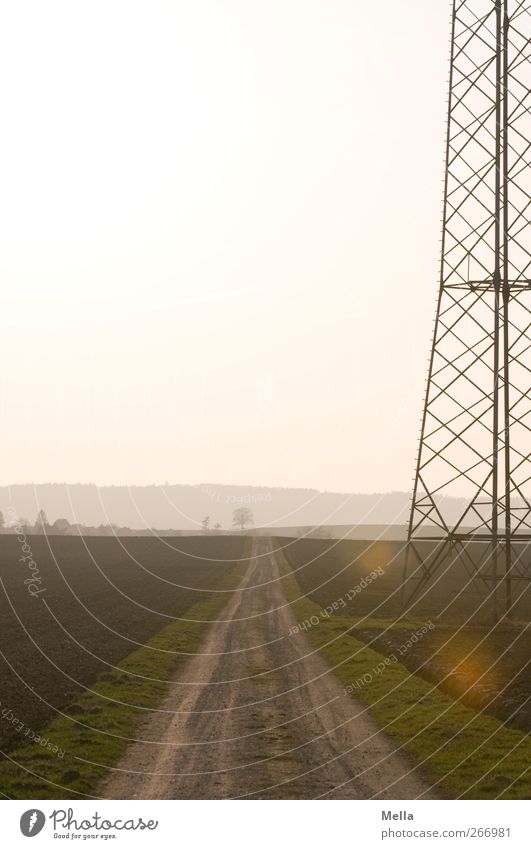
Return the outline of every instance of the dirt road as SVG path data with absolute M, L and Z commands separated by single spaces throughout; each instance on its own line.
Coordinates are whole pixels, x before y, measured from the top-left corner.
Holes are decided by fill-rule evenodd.
M 393 750 L 393 745 L 366 714 L 362 705 L 343 693 L 343 687 L 302 633 L 289 636 L 295 619 L 283 592 L 278 566 L 267 539 L 255 538 L 253 555 L 243 581 L 222 612 L 219 623 L 212 623 L 199 653 L 183 667 L 160 711 L 151 713 L 136 732 L 137 739 L 145 741 L 132 744 L 99 792 L 103 798 L 212 798 L 387 798 L 396 799 L 431 798 L 426 785 L 406 758 Z

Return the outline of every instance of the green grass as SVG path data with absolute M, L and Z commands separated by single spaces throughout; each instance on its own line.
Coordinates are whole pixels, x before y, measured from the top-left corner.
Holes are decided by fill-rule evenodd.
M 108 770 L 123 754 L 131 738 L 135 738 L 135 727 L 148 711 L 159 706 L 171 686 L 166 682 L 174 674 L 178 665 L 186 662 L 188 655 L 197 651 L 205 631 L 227 602 L 227 593 L 220 592 L 194 605 L 185 614 L 188 619 L 207 620 L 194 622 L 177 620 L 157 633 L 146 645 L 127 656 L 118 667 L 100 675 L 91 687 L 92 692 L 86 690 L 66 712 L 68 716 L 58 715 L 40 733 L 41 739 L 49 740 L 50 746 L 44 749 L 36 740 L 17 747 L 10 753 L 13 763 L 5 759 L 0 766 L 0 788 L 7 797 L 18 799 L 34 798 L 45 799 L 62 798 L 66 799 L 99 796 L 99 785 L 109 774 Z M 218 586 L 219 590 L 233 586 L 235 575 L 242 566 L 229 568 Z M 61 758 L 51 750 L 52 746 L 65 753 Z
M 531 791 L 529 768 L 531 761 L 531 740 L 524 733 L 505 727 L 497 718 L 476 712 L 462 703 L 454 700 L 423 679 L 411 673 L 399 662 L 388 664 L 380 674 L 374 674 L 374 668 L 386 658 L 355 638 L 355 620 L 335 615 L 306 630 L 309 640 L 323 655 L 352 695 L 345 694 L 366 704 L 376 722 L 414 762 L 421 765 L 427 782 L 437 784 L 436 793 L 445 798 L 486 799 L 528 799 Z M 287 597 L 292 605 L 297 623 L 319 614 L 320 606 L 301 594 L 301 590 L 285 559 L 283 586 Z M 352 685 L 366 674 L 371 675 L 371 682 L 356 689 Z M 405 634 L 415 625 L 410 622 Z

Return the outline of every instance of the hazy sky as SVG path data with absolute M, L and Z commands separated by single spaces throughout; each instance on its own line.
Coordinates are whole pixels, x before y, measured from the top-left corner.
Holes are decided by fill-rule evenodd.
M 307 486 L 346 491 L 406 490 L 411 482 L 436 292 L 450 9 L 448 0 L 249 0 L 20 2 L 3 4 L 0 16 L 0 219 L 0 272 L 3 286 L 0 443 L 2 447 L 0 483 L 59 480 L 107 483 L 198 482 Z

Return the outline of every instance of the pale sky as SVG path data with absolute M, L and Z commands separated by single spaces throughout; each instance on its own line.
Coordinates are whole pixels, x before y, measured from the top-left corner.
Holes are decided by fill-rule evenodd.
M 213 482 L 314 487 L 345 492 L 408 489 L 411 484 L 437 285 L 450 5 L 446 0 L 266 0 L 150 0 L 34 1 L 3 4 L 0 16 L 0 241 L 0 272 L 3 288 L 1 343 L 0 482 L 192 483 Z

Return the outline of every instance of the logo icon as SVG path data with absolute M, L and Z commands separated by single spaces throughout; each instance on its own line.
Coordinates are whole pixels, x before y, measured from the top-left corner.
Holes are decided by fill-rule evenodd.
M 41 811 L 37 809 L 30 809 L 23 813 L 20 819 L 20 828 L 23 835 L 28 837 L 32 837 L 38 834 L 42 829 L 46 820 L 45 814 Z

